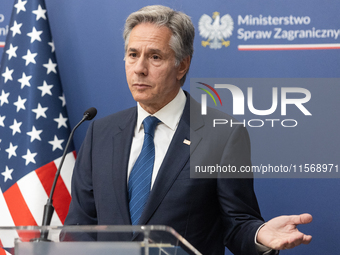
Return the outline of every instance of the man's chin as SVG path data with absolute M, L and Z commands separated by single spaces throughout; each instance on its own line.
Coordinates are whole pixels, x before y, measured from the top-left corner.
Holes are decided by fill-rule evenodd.
M 148 105 L 152 103 L 152 99 L 149 97 L 145 95 L 133 95 L 134 100 L 140 104 L 143 105 Z

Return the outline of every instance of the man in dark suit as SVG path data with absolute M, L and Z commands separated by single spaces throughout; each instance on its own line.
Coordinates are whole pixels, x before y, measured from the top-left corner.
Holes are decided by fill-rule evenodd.
M 291 248 L 302 243 L 310 243 L 311 237 L 299 232 L 295 225 L 311 222 L 311 216 L 307 214 L 296 216 L 281 216 L 263 224 L 253 188 L 253 180 L 249 178 L 236 178 L 198 179 L 190 178 L 190 165 L 204 166 L 211 165 L 230 165 L 238 167 L 250 164 L 250 145 L 247 131 L 242 126 L 229 128 L 211 127 L 212 120 L 218 118 L 232 118 L 223 113 L 210 109 L 207 115 L 200 115 L 200 105 L 181 89 L 190 65 L 193 51 L 194 28 L 189 17 L 184 14 L 162 6 L 148 6 L 130 15 L 126 22 L 124 34 L 125 44 L 125 63 L 127 82 L 133 97 L 138 102 L 137 106 L 93 122 L 90 126 L 76 162 L 72 184 L 72 200 L 65 224 L 102 225 L 167 225 L 172 227 L 203 254 L 224 254 L 224 244 L 235 254 L 266 254 L 275 253 L 275 249 Z M 134 237 L 123 235 L 121 239 L 130 240 Z M 152 131 L 145 130 L 152 126 Z

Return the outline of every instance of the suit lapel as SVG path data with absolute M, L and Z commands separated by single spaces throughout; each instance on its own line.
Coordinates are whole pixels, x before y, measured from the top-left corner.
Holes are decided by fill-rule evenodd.
M 112 171 L 113 175 L 113 186 L 115 191 L 117 203 L 116 204 L 120 207 L 121 215 L 122 215 L 124 224 L 131 225 L 130 215 L 129 210 L 128 195 L 127 190 L 127 171 L 131 145 L 134 134 L 134 129 L 136 124 L 137 116 L 137 112 L 135 107 L 127 117 L 119 124 L 119 128 L 117 132 L 113 135 L 113 161 L 112 169 L 116 169 Z
M 158 174 L 146 205 L 141 217 L 139 225 L 146 225 L 150 218 L 164 198 L 179 174 L 190 159 L 190 154 L 194 151 L 201 139 L 201 137 L 194 132 L 203 125 L 203 122 L 201 116 L 196 116 L 195 121 L 190 124 L 190 106 L 196 108 L 197 106 L 197 102 L 191 98 L 189 94 L 187 94 L 187 101 L 180 121 L 165 157 L 159 170 Z M 182 142 L 186 139 L 192 142 L 189 146 Z

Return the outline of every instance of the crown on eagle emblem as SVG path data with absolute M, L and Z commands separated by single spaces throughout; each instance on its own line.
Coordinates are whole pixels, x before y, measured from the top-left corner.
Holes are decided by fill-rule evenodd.
M 206 47 L 208 44 L 211 49 L 220 49 L 223 45 L 227 48 L 230 44 L 230 41 L 225 41 L 225 39 L 229 38 L 232 34 L 234 28 L 234 24 L 233 20 L 229 14 L 224 15 L 220 18 L 220 12 L 214 12 L 212 18 L 206 14 L 203 14 L 200 19 L 198 24 L 198 28 L 201 36 L 207 40 L 202 42 L 202 46 Z

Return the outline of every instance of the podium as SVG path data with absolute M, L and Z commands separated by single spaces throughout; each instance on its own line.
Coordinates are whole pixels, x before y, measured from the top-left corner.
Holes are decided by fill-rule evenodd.
M 0 227 L 0 242 L 1 248 L 8 250 L 15 255 L 110 255 L 174 255 L 201 254 L 186 240 L 173 229 L 171 227 L 155 225 L 143 226 L 94 225 L 90 226 L 78 225 L 76 226 L 42 226 Z M 48 238 L 42 238 L 43 235 Z

